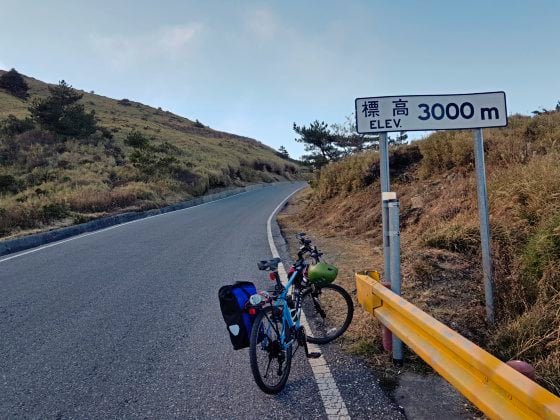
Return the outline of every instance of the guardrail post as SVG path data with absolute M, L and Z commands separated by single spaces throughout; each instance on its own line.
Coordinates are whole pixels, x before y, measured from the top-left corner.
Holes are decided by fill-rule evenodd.
M 382 225 L 383 245 L 384 263 L 384 267 L 383 278 L 388 282 L 390 282 L 391 275 L 390 252 L 389 227 L 389 211 L 387 197 L 387 193 L 382 193 Z
M 388 234 L 389 229 L 388 226 L 388 211 L 386 207 L 386 199 L 383 194 L 390 191 L 389 157 L 388 156 L 388 144 L 387 133 L 381 133 L 379 136 L 380 171 L 380 179 L 382 199 L 382 226 L 384 261 L 384 270 L 383 277 L 388 280 L 390 279 L 390 260 Z
M 396 294 L 400 296 L 401 294 L 401 278 L 400 255 L 400 219 L 399 215 L 400 209 L 400 204 L 398 200 L 394 199 L 387 201 L 389 220 L 390 261 L 391 285 L 391 290 Z M 392 337 L 393 358 L 393 362 L 399 366 L 403 364 L 403 345 L 401 340 L 394 333 Z

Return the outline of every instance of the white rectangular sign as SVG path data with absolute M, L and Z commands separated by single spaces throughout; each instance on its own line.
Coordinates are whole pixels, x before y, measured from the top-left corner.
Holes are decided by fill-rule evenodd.
M 355 99 L 357 132 L 361 134 L 402 131 L 444 130 L 495 127 L 507 126 L 507 113 L 505 92 L 490 92 L 484 93 L 437 95 L 419 95 L 359 98 Z

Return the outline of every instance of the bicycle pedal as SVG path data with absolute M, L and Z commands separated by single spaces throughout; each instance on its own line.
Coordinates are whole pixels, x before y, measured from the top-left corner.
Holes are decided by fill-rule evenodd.
M 310 352 L 309 354 L 308 352 L 307 358 L 310 358 L 315 359 L 321 357 L 322 354 L 319 352 Z

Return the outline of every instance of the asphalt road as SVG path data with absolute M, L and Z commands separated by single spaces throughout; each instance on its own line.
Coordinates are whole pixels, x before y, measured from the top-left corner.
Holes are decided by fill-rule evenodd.
M 122 225 L 6 260 L 0 256 L 0 418 L 325 418 L 326 414 L 311 369 L 301 353 L 296 354 L 287 387 L 279 396 L 266 396 L 254 384 L 250 370 L 247 350 L 233 351 L 219 309 L 217 293 L 220 286 L 239 280 L 251 280 L 262 288 L 268 287 L 266 276 L 256 268 L 256 261 L 271 257 L 266 232 L 266 221 L 275 207 L 302 184 L 284 183 L 207 204 Z M 325 355 L 352 418 L 400 418 L 400 413 L 378 387 L 375 379 L 359 361 L 341 353 L 335 345 L 325 348 Z

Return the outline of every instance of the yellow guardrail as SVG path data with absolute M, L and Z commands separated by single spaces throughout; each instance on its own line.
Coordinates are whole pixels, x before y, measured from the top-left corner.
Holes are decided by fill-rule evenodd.
M 356 273 L 356 281 L 358 301 L 365 310 L 373 314 L 417 354 L 483 412 L 491 418 L 500 419 L 560 419 L 560 399 L 531 380 L 402 298 L 379 283 L 379 276 L 377 272 Z

